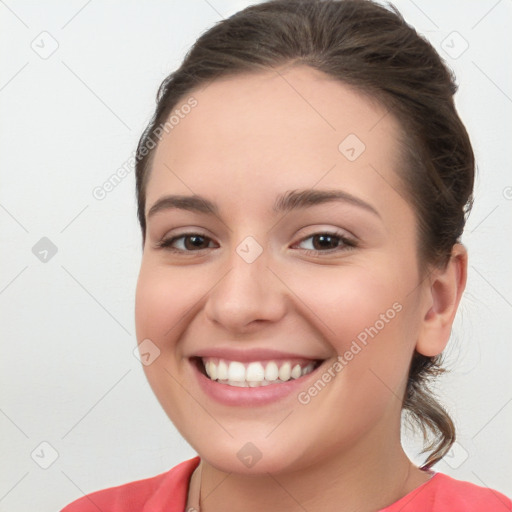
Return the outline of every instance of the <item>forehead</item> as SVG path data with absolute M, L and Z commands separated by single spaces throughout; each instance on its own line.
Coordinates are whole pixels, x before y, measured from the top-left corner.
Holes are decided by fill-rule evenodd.
M 400 127 L 396 119 L 381 104 L 351 87 L 309 67 L 300 66 L 287 69 L 239 75 L 214 81 L 184 97 L 173 110 L 176 114 L 172 128 L 163 137 L 157 148 L 147 189 L 147 206 L 167 188 L 177 193 L 228 193 L 236 189 L 240 198 L 260 190 L 310 187 L 322 180 L 322 186 L 339 187 L 342 182 L 346 190 L 370 195 L 378 189 L 382 191 L 383 181 L 388 180 L 393 188 L 399 187 L 396 172 L 400 159 L 398 139 Z M 194 104 L 194 108 L 182 108 L 186 103 Z

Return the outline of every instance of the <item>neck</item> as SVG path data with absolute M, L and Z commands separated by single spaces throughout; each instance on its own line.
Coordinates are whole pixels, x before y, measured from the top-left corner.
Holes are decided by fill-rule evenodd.
M 247 475 L 220 471 L 206 461 L 202 459 L 201 500 L 201 512 L 216 512 L 225 511 L 227 502 L 231 511 L 258 512 L 262 510 L 283 512 L 300 510 L 321 510 L 325 512 L 374 512 L 393 503 L 429 479 L 431 475 L 420 470 L 411 463 L 401 447 L 399 435 L 395 439 L 384 438 L 376 432 L 370 432 L 368 438 L 347 450 L 336 452 L 300 470 L 291 468 L 274 473 Z

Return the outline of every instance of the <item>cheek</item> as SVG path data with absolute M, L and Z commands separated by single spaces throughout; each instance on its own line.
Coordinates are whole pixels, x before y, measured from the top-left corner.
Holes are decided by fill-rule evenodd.
M 177 339 L 182 330 L 186 328 L 187 318 L 194 313 L 196 308 L 200 307 L 200 300 L 204 293 L 206 284 L 204 279 L 198 280 L 197 275 L 193 278 L 182 266 L 174 269 L 160 267 L 149 264 L 142 263 L 137 285 L 135 303 L 135 315 L 137 338 L 139 342 L 143 339 L 148 338 L 155 342 L 162 350 L 164 340 L 168 344 L 170 339 Z M 208 275 L 204 275 L 205 280 Z
M 187 417 L 186 407 L 190 405 L 179 383 L 183 369 L 179 363 L 181 359 L 179 340 L 189 323 L 189 315 L 194 315 L 196 311 L 195 305 L 200 308 L 200 297 L 205 293 L 196 280 L 190 279 L 190 275 L 181 266 L 173 269 L 156 264 L 148 258 L 142 262 L 136 288 L 135 305 L 135 318 L 137 339 L 139 343 L 146 339 L 151 340 L 160 350 L 159 356 L 150 364 L 142 366 L 144 373 L 157 399 L 175 425 L 180 426 L 183 419 Z
M 413 269 L 386 261 L 358 267 L 319 268 L 308 274 L 293 278 L 290 273 L 290 286 L 306 306 L 301 313 L 308 316 L 311 322 L 320 332 L 320 336 L 325 339 L 342 360 L 344 379 L 349 379 L 354 386 L 362 382 L 377 381 L 379 376 L 393 389 L 399 389 L 407 373 L 415 342 L 417 326 L 415 308 L 410 290 L 415 279 Z
M 298 275 L 289 274 L 290 285 L 297 297 L 310 311 L 309 316 L 332 344 L 343 351 L 347 340 L 353 339 L 374 325 L 380 331 L 393 323 L 397 324 L 406 294 L 397 286 L 389 267 L 381 271 L 375 265 L 373 268 L 352 266 L 344 268 L 319 268 L 306 274 Z M 365 338 L 363 333 L 360 338 Z

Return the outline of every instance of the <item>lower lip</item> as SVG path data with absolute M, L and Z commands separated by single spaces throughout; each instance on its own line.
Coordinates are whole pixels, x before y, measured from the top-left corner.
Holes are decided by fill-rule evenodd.
M 265 386 L 255 387 L 238 387 L 220 383 L 210 379 L 200 371 L 195 361 L 190 360 L 194 372 L 201 388 L 211 398 L 223 404 L 233 406 L 248 406 L 263 405 L 277 401 L 286 397 L 294 393 L 296 395 L 308 387 L 308 381 L 316 376 L 318 372 L 326 362 L 324 360 L 315 370 L 297 379 L 293 379 L 283 383 L 270 384 Z

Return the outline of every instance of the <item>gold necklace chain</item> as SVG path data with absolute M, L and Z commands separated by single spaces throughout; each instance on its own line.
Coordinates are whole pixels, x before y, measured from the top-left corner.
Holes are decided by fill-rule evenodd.
M 191 477 L 186 507 L 185 510 L 187 512 L 200 512 L 201 485 L 202 475 L 202 459 L 198 466 L 194 471 Z

